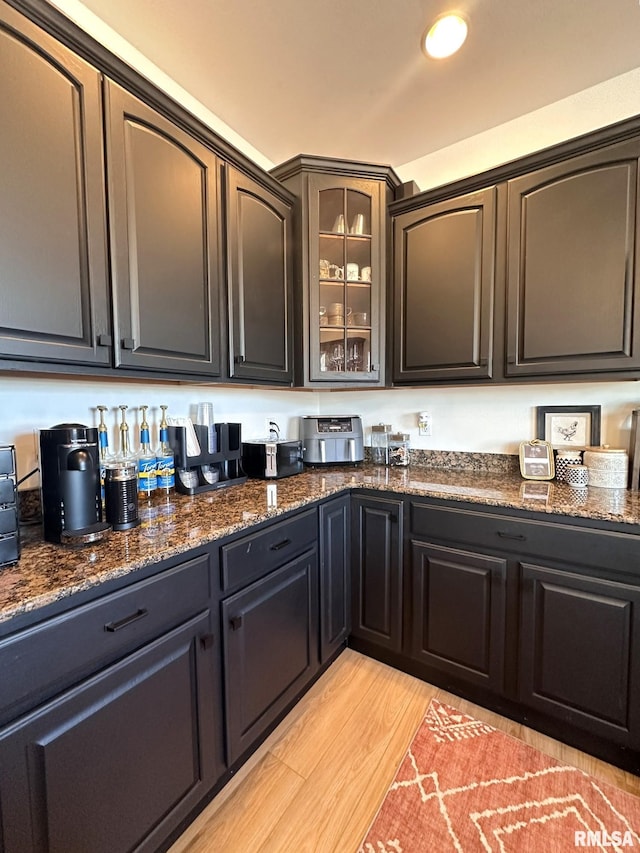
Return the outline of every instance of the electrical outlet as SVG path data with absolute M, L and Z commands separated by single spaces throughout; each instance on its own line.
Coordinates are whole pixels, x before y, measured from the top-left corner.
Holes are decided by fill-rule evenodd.
M 428 437 L 432 436 L 432 415 L 426 412 L 424 412 L 419 414 L 418 432 L 420 436 Z
M 265 419 L 264 430 L 264 437 L 271 438 L 273 434 L 279 437 L 280 426 L 277 419 L 274 415 L 273 417 L 268 417 Z

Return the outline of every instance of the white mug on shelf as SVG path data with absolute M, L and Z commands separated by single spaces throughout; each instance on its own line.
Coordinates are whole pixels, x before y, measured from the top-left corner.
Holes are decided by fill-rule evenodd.
M 362 281 L 371 282 L 371 266 L 363 266 L 360 271 L 360 277 Z
M 346 267 L 347 273 L 347 281 L 357 281 L 359 278 L 359 265 L 356 263 L 347 263 Z

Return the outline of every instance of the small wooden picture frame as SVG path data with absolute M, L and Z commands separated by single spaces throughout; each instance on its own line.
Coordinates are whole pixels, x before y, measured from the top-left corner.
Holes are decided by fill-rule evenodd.
M 555 475 L 555 469 L 553 449 L 551 443 L 537 439 L 526 442 L 522 442 L 519 447 L 520 472 L 523 478 L 529 480 L 552 480 Z

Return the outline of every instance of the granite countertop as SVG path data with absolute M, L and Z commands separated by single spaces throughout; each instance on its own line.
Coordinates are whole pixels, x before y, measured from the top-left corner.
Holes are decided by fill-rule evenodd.
M 40 527 L 25 530 L 21 559 L 17 565 L 0 568 L 0 623 L 113 579 L 211 542 L 347 489 L 360 487 L 567 516 L 572 516 L 627 525 L 630 533 L 640 534 L 640 495 L 636 492 L 601 489 L 572 490 L 564 483 L 541 483 L 523 480 L 517 473 L 501 472 L 453 471 L 428 467 L 386 468 L 365 464 L 356 468 L 309 469 L 300 475 L 270 483 L 255 480 L 192 497 L 176 495 L 154 504 L 157 513 L 150 523 L 128 531 L 113 533 L 104 543 L 75 548 L 44 543 Z M 268 495 L 276 486 L 277 506 L 269 506 Z

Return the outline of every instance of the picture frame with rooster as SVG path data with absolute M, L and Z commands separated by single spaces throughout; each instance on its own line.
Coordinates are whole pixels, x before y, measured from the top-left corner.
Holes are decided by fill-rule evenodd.
M 583 406 L 540 406 L 536 408 L 536 430 L 537 438 L 547 441 L 556 449 L 561 448 L 570 448 L 581 449 L 592 446 L 599 446 L 601 438 L 601 405 Z

